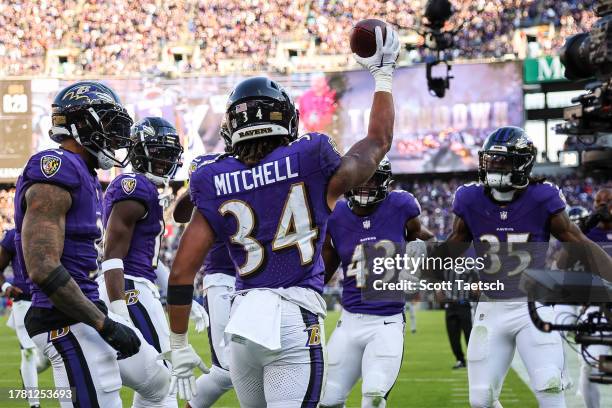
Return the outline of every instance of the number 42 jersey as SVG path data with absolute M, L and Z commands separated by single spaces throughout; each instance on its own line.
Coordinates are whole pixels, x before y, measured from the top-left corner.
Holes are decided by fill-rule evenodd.
M 200 163 L 191 176 L 190 188 L 193 202 L 212 227 L 217 237 L 225 242 L 237 271 L 236 289 L 304 287 L 322 293 L 324 268 L 321 256 L 322 243 L 325 236 L 327 220 L 330 214 L 326 199 L 327 186 L 330 179 L 340 165 L 340 156 L 329 137 L 315 132 L 303 136 L 286 146 L 279 146 L 253 167 L 249 167 L 232 156 L 221 156 L 216 159 Z

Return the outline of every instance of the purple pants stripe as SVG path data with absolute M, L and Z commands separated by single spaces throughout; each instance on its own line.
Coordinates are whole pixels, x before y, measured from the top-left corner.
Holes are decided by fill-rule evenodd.
M 144 305 L 139 300 L 137 302 L 128 306 L 128 310 L 131 319 L 134 324 L 141 332 L 146 341 L 150 344 L 161 354 L 161 348 L 158 335 L 154 325 Z M 134 289 L 134 281 L 127 279 L 125 280 L 126 286 L 126 290 Z
M 70 331 L 69 333 L 59 338 L 51 339 L 52 343 L 59 353 L 61 355 L 71 388 L 73 389 L 73 403 L 75 408 L 99 408 L 96 391 L 87 362 L 80 345 L 74 334 Z
M 315 408 L 318 406 L 321 396 L 323 386 L 324 372 L 324 356 L 322 344 L 315 346 L 310 345 L 310 375 L 308 387 L 301 406 L 303 408 Z M 315 324 L 319 324 L 319 320 L 317 315 L 305 309 L 300 307 L 301 312 L 304 323 L 307 328 Z
M 211 352 L 211 358 L 212 364 L 218 367 L 223 369 L 220 364 L 218 359 L 212 338 L 211 327 L 211 323 L 207 328 L 208 337 L 209 341 L 209 345 Z M 204 299 L 203 306 L 210 317 L 209 305 L 208 302 L 208 297 L 207 295 Z

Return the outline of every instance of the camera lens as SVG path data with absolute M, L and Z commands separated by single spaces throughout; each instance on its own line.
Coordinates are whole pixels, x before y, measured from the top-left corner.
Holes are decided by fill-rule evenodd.
M 591 39 L 588 33 L 581 33 L 568 38 L 561 52 L 561 60 L 565 67 L 565 77 L 571 80 L 576 80 L 590 78 L 596 74 L 597 67 L 590 61 L 589 52 Z

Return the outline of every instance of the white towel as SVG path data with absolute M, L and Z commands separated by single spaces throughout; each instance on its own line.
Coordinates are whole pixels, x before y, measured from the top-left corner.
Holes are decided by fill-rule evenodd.
M 225 330 L 226 333 L 240 336 L 260 345 L 270 350 L 277 350 L 281 348 L 281 297 L 272 291 L 264 289 L 260 290 L 250 290 L 243 295 L 236 299 L 229 322 Z

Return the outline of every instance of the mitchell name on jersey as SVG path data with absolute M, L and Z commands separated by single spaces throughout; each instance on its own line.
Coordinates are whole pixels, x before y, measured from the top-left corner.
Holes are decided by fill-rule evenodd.
M 299 177 L 299 164 L 297 156 L 294 155 L 255 166 L 253 168 L 237 171 L 221 173 L 214 176 L 214 183 L 217 197 L 250 190 L 256 188 Z

